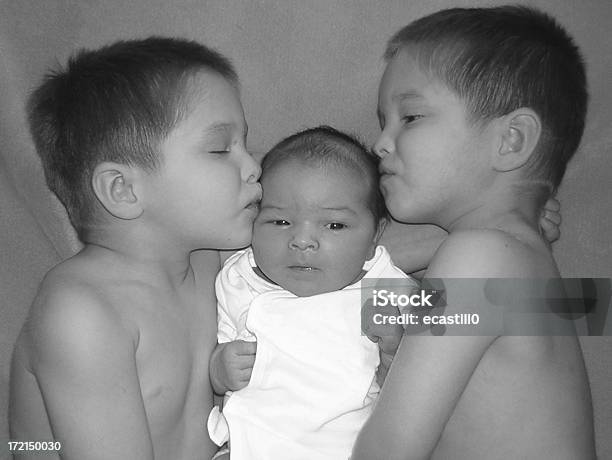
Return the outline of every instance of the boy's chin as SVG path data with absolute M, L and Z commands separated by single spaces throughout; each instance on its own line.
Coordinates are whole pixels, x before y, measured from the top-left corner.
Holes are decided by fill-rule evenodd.
M 432 222 L 431 217 L 425 217 L 430 215 L 415 209 L 406 208 L 405 206 L 396 208 L 394 207 L 388 207 L 389 213 L 394 220 L 401 223 L 408 224 L 424 224 Z
M 197 248 L 191 250 L 210 250 L 233 251 L 241 250 L 251 245 L 251 241 L 252 233 L 246 231 L 244 235 L 228 235 L 224 238 L 207 239 L 206 241 L 200 241 Z
M 252 233 L 249 232 L 248 234 L 241 238 L 232 238 L 230 241 L 226 240 L 220 243 L 216 249 L 225 250 L 238 250 L 243 249 L 251 245 Z
M 395 205 L 391 202 L 387 202 L 387 209 L 392 218 L 396 221 L 402 223 L 410 223 L 414 222 L 415 217 L 413 212 L 405 206 L 401 206 Z

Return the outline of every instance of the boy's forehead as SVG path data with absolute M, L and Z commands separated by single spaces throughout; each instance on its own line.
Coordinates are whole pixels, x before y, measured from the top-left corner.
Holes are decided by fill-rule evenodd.
M 217 85 L 221 83 L 230 86 L 234 91 L 238 92 L 238 87 L 236 83 L 215 71 L 205 68 L 200 68 L 189 75 L 187 81 L 193 86 L 191 87 L 197 90 L 205 90 L 211 86 Z
M 422 63 L 417 56 L 417 51 L 408 46 L 403 48 L 388 62 L 380 82 L 379 91 L 379 108 L 385 104 L 400 105 L 404 102 L 419 104 L 446 103 L 449 98 L 454 100 L 459 98 L 455 91 L 443 81 L 430 69 L 424 69 Z
M 388 96 L 394 101 L 401 101 L 402 99 L 423 97 L 421 88 L 432 80 L 428 74 L 422 71 L 415 54 L 408 49 L 402 49 L 387 63 L 381 80 L 380 91 L 386 90 L 391 92 Z
M 242 109 L 239 92 L 236 85 L 218 73 L 204 69 L 202 69 L 187 77 L 182 90 L 183 91 L 182 98 L 186 103 L 199 104 L 208 104 L 220 101 L 237 105 Z
M 201 122 L 207 121 L 211 130 L 221 131 L 236 123 L 245 124 L 244 113 L 239 93 L 235 85 L 222 76 L 211 71 L 199 71 L 189 78 L 185 85 L 180 103 L 187 117 L 198 118 L 206 117 Z

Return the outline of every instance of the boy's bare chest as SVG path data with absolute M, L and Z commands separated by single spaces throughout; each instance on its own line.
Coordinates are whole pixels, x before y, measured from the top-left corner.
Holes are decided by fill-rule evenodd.
M 526 457 L 538 458 L 537 452 L 548 451 L 552 458 L 560 458 L 573 447 L 568 432 L 577 438 L 583 435 L 580 431 L 585 428 L 576 422 L 587 409 L 583 396 L 588 389 L 581 356 L 575 337 L 502 337 L 482 359 L 470 380 L 444 430 L 432 459 L 459 458 L 510 458 L 514 456 L 519 445 Z M 547 427 L 546 436 L 534 436 L 533 433 L 542 433 L 542 426 Z
M 159 292 L 150 292 L 142 299 L 146 304 L 131 309 L 131 319 L 138 330 L 136 362 L 143 400 L 153 439 L 164 439 L 164 443 L 172 443 L 171 439 L 180 444 L 189 443 L 189 438 L 196 436 L 189 432 L 197 427 L 199 437 L 203 432 L 203 422 L 212 406 L 212 391 L 210 387 L 208 369 L 209 359 L 216 342 L 216 306 L 209 296 L 191 296 L 179 298 Z

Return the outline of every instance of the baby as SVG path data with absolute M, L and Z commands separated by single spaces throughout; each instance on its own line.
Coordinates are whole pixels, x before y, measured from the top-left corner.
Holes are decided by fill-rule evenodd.
M 379 359 L 379 347 L 361 333 L 361 278 L 404 278 L 408 289 L 418 284 L 394 266 L 386 250 L 377 244 L 386 222 L 386 210 L 378 184 L 377 161 L 358 141 L 331 128 L 319 127 L 290 136 L 272 149 L 263 160 L 261 184 L 264 190 L 260 213 L 255 222 L 251 248 L 238 252 L 228 259 L 216 282 L 219 314 L 219 343 L 237 340 L 257 341 L 257 355 L 249 385 L 227 397 L 222 414 L 216 407 L 209 418 L 209 434 L 220 446 L 231 437 L 232 459 L 253 458 L 287 458 L 288 452 L 293 459 L 340 459 L 349 457 L 356 436 L 369 415 L 379 390 L 376 375 Z

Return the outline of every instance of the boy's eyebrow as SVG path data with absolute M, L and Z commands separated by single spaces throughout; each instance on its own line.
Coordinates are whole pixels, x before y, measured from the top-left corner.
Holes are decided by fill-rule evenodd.
M 204 134 L 208 134 L 223 133 L 230 131 L 237 126 L 236 124 L 231 122 L 220 122 L 209 126 L 204 129 Z M 248 125 L 244 124 L 244 130 L 242 134 L 246 137 L 248 133 Z
M 215 133 L 229 131 L 236 125 L 234 123 L 222 122 L 218 123 L 215 123 L 205 128 L 204 131 L 205 134 Z
M 391 99 L 395 102 L 401 102 L 407 99 L 422 100 L 426 99 L 419 92 L 412 90 L 394 94 Z

